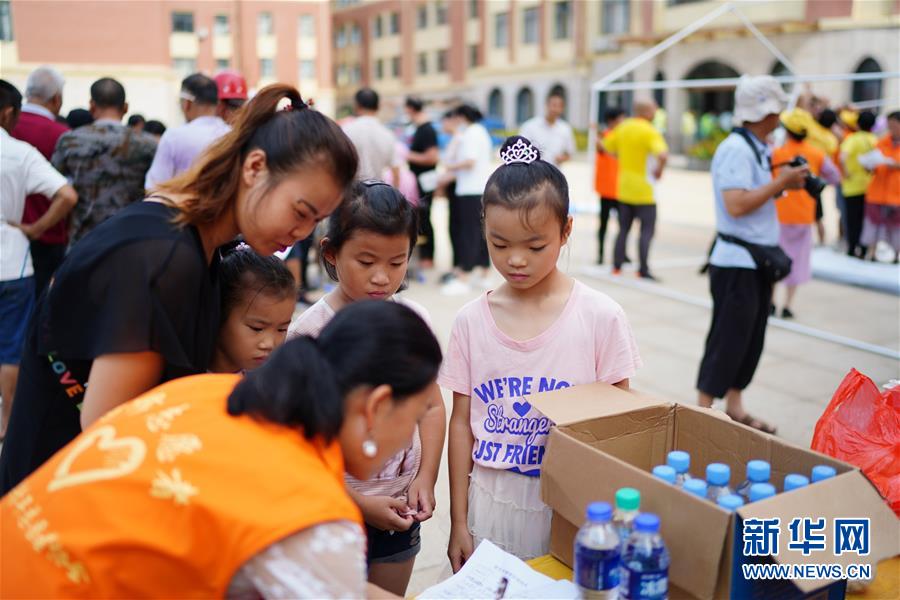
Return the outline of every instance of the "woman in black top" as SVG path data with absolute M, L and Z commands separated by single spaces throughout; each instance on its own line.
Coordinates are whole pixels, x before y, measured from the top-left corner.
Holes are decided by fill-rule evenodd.
M 307 107 L 294 87 L 275 84 L 264 89 L 247 104 L 229 132 L 212 145 L 189 171 L 159 186 L 146 201 L 129 206 L 98 227 L 72 248 L 36 309 L 22 358 L 17 393 L 0 462 L 3 495 L 86 427 L 114 407 L 171 378 L 207 371 L 219 325 L 218 264 L 217 248 L 240 235 L 258 254 L 269 255 L 307 237 L 318 223 L 337 207 L 356 173 L 358 159 L 352 144 L 333 121 Z M 290 100 L 285 109 L 278 110 L 280 100 Z

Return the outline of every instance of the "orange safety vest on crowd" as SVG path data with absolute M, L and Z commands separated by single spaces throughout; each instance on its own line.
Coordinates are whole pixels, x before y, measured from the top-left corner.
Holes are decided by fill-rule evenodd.
M 891 168 L 886 165 L 879 165 L 874 172 L 874 176 L 867 189 L 866 198 L 867 203 L 883 205 L 900 205 L 900 169 Z M 900 143 L 893 143 L 890 135 L 886 135 L 879 141 L 877 148 L 884 156 L 900 163 Z
M 0 503 L 0 546 L 3 558 L 0 568 L 0 598 L 201 598 L 224 597 L 231 579 L 244 563 L 270 545 L 298 531 L 326 522 L 346 519 L 362 524 L 360 512 L 345 491 L 343 458 L 338 444 L 305 439 L 299 430 L 241 416 L 232 418 L 226 411 L 227 398 L 241 376 L 205 374 L 171 381 L 106 414 L 4 497 Z
M 815 220 L 815 212 L 816 204 L 814 198 L 803 189 L 787 190 L 784 195 L 777 199 L 776 207 L 780 224 L 795 225 L 813 224 Z M 825 158 L 825 153 L 804 141 L 788 139 L 783 146 L 775 149 L 772 158 L 772 164 L 778 164 L 790 162 L 795 157 L 799 155 L 804 157 L 808 161 L 811 174 L 819 175 Z M 777 167 L 774 174 L 778 173 Z
M 604 152 L 597 152 L 595 162 L 595 190 L 600 197 L 606 199 L 617 199 L 618 171 L 618 160 L 614 155 Z M 604 138 L 610 134 L 612 130 L 608 130 L 603 133 Z

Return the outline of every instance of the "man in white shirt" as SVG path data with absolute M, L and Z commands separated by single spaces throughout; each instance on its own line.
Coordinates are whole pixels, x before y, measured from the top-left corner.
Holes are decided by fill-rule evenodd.
M 519 134 L 528 139 L 540 149 L 542 160 L 558 166 L 571 158 L 575 151 L 575 144 L 572 126 L 562 118 L 565 110 L 565 99 L 560 92 L 552 92 L 547 99 L 544 116 L 531 118 L 522 125 Z
M 13 138 L 8 134 L 15 126 L 21 110 L 22 97 L 19 91 L 7 81 L 0 79 L 0 395 L 3 399 L 0 438 L 4 437 L 15 392 L 19 364 L 26 329 L 34 303 L 34 276 L 29 250 L 29 240 L 38 238 L 49 228 L 64 218 L 77 203 L 77 195 L 74 189 L 33 146 Z M 51 199 L 50 207 L 36 222 L 25 225 L 21 223 L 24 214 L 26 195 L 40 193 Z
M 343 130 L 356 147 L 359 157 L 357 179 L 364 181 L 368 179 L 383 179 L 385 170 L 391 169 L 392 181 L 399 182 L 399 162 L 396 150 L 396 139 L 391 131 L 381 123 L 377 116 L 379 105 L 379 95 L 371 88 L 363 88 L 355 93 L 354 104 L 356 118 L 344 126 Z

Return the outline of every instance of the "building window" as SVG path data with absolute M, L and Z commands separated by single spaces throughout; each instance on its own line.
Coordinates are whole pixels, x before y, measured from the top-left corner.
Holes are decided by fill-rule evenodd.
M 532 91 L 527 87 L 522 89 L 517 93 L 516 104 L 516 119 L 518 124 L 521 124 L 534 116 L 534 99 Z
M 396 56 L 391 59 L 391 71 L 392 77 L 397 78 L 401 77 L 401 56 Z
M 508 22 L 509 14 L 504 12 L 505 13 L 499 13 L 495 15 L 494 32 L 494 48 L 505 48 L 508 44 Z
M 418 75 L 427 75 L 428 71 L 428 54 L 424 52 L 419 53 L 417 58 L 418 70 Z
M 214 35 L 219 36 L 225 36 L 230 35 L 230 30 L 229 17 L 226 15 L 215 15 L 213 29 Z
M 259 62 L 260 77 L 265 78 L 274 77 L 275 75 L 274 60 L 270 58 L 262 58 Z
M 568 0 L 556 2 L 554 10 L 555 24 L 554 35 L 555 39 L 560 40 L 569 39 L 571 36 L 571 2 Z
M 382 80 L 384 77 L 384 63 L 383 59 L 376 59 L 374 67 L 374 76 L 376 80 Z
M 447 50 L 438 50 L 436 54 L 436 64 L 437 62 L 436 71 L 439 73 L 445 73 L 447 70 Z
M 274 35 L 274 26 L 272 13 L 268 12 L 260 12 L 257 16 L 257 35 L 260 37 Z
M 172 12 L 172 32 L 175 33 L 181 32 L 188 33 L 194 33 L 194 15 L 190 12 Z
M 474 19 L 479 17 L 480 10 L 479 7 L 479 0 L 469 0 L 469 13 L 468 15 L 470 19 Z
M 316 65 L 315 60 L 301 60 L 299 63 L 299 78 L 300 82 L 314 80 L 316 77 Z
M 11 12 L 10 7 L 10 3 L 8 0 L 0 1 L 0 41 L 12 41 L 14 38 L 13 34 Z
M 435 4 L 436 18 L 437 25 L 443 25 L 447 24 L 448 20 L 448 13 L 446 3 L 442 0 L 437 0 Z
M 299 15 L 298 24 L 298 33 L 303 38 L 316 38 L 315 21 L 315 17 L 309 14 Z
M 503 121 L 503 98 L 502 91 L 496 87 L 490 92 L 488 100 L 488 116 Z
M 223 70 L 230 69 L 231 65 L 231 60 L 228 58 L 220 58 L 216 60 L 216 70 Z
M 390 15 L 390 27 L 389 31 L 391 35 L 396 35 L 400 33 L 400 12 L 391 12 Z
M 336 34 L 336 47 L 340 49 L 341 48 L 345 48 L 347 44 L 347 36 L 345 27 L 338 27 Z
M 479 44 L 473 44 L 469 46 L 469 68 L 476 68 L 479 64 L 480 53 L 479 52 Z
M 522 40 L 524 44 L 537 44 L 539 36 L 538 10 L 537 6 L 523 10 L 523 38 Z
M 417 12 L 417 29 L 426 29 L 428 26 L 428 4 L 423 4 L 418 7 Z
M 375 16 L 373 23 L 373 37 L 377 38 L 381 38 L 383 35 L 383 30 L 382 17 L 380 14 Z
M 359 45 L 361 42 L 361 29 L 358 24 L 354 23 L 351 28 L 350 39 L 350 45 Z
M 883 84 L 883 79 L 856 80 L 852 83 L 851 94 L 851 101 L 855 103 L 870 103 L 882 100 Z M 882 69 L 878 62 L 871 58 L 865 58 L 856 68 L 855 73 L 861 74 L 866 73 L 880 73 Z M 877 111 L 877 107 L 871 110 Z
M 351 74 L 351 84 L 358 84 L 361 80 L 361 64 L 355 64 L 352 69 Z
M 196 72 L 196 60 L 191 58 L 174 58 L 172 61 L 172 67 L 180 76 L 184 77 Z
M 604 0 L 602 7 L 602 16 L 601 31 L 605 34 L 624 34 L 630 32 L 630 4 L 631 0 Z

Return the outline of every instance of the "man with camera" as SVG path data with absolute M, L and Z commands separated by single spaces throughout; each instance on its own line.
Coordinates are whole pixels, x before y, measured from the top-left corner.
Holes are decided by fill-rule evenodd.
M 766 432 L 775 433 L 775 427 L 750 415 L 743 406 L 742 392 L 751 381 L 762 353 L 774 282 L 784 277 L 790 269 L 790 261 L 779 247 L 779 227 L 775 201 L 786 189 L 801 189 L 810 170 L 805 166 L 784 166 L 773 179 L 769 149 L 764 141 L 777 128 L 780 114 L 787 104 L 787 97 L 778 82 L 770 76 L 745 76 L 740 79 L 735 92 L 734 121 L 741 124 L 718 147 L 711 166 L 715 199 L 717 236 L 709 258 L 710 289 L 713 299 L 712 321 L 699 371 L 697 386 L 700 406 L 710 407 L 716 398 L 726 398 L 726 414 L 737 421 Z

